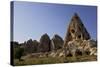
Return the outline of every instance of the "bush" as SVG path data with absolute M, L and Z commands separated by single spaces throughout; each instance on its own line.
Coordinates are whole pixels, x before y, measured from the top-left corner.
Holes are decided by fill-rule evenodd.
M 24 51 L 24 49 L 20 47 L 16 48 L 14 48 L 14 57 L 15 59 L 19 59 L 19 61 L 20 61 Z

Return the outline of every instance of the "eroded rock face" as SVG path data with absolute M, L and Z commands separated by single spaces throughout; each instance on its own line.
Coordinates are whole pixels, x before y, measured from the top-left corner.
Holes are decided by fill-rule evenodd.
M 63 47 L 63 40 L 59 35 L 55 34 L 51 40 L 51 50 L 55 50 L 60 49 Z
M 64 46 L 66 46 L 68 42 L 68 41 L 72 41 L 73 39 L 77 39 L 75 40 L 79 39 L 86 40 L 90 39 L 90 35 L 86 29 L 79 16 L 75 13 L 70 22 L 69 26 L 67 30 L 67 34 L 65 35 Z
M 65 50 L 65 54 L 66 56 L 71 55 L 71 56 L 84 55 L 97 55 L 97 44 L 95 40 L 71 40 L 73 41 L 69 41 L 67 45 Z
M 88 52 L 89 55 L 96 55 L 97 51 L 97 42 L 94 40 L 89 40 L 91 39 L 87 40 L 83 40 L 83 43 L 80 45 L 82 46 L 85 53 Z
M 45 35 L 42 35 L 40 39 L 40 43 L 38 48 L 39 52 L 46 52 L 50 51 L 51 47 L 50 49 L 50 39 L 48 35 L 47 34 L 43 34 Z
M 71 40 L 73 41 L 69 41 L 65 49 L 65 55 L 67 56 L 71 55 L 69 56 L 75 56 L 76 55 L 76 51 L 80 51 L 78 49 L 78 42 L 75 40 Z
M 50 57 L 64 57 L 65 55 L 64 50 L 63 49 L 60 49 L 52 51 L 47 55 Z
M 65 53 L 63 54 L 63 52 L 60 52 L 56 51 L 58 52 L 52 54 L 56 55 L 57 53 L 59 56 L 59 54 L 64 55 L 65 54 L 65 56 L 71 56 L 84 55 L 84 54 L 89 55 L 97 55 L 97 42 L 95 40 L 91 40 L 90 34 L 89 34 L 81 20 L 77 14 L 75 12 L 75 14 L 72 18 L 68 28 L 67 33 L 65 37 L 63 49 L 64 49 Z
M 97 55 L 97 47 L 94 47 L 90 49 L 90 55 Z

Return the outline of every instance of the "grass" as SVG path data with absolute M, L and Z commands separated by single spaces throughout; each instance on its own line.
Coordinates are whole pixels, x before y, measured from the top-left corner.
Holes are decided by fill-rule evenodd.
M 14 59 L 14 65 L 18 66 L 21 65 L 19 66 L 24 65 L 30 65 L 43 64 L 50 64 L 61 63 L 65 63 L 78 62 L 91 61 L 96 61 L 97 60 L 97 56 L 91 56 L 85 55 L 87 56 L 83 56 L 71 57 L 65 57 L 67 58 L 61 57 L 54 57 L 56 58 L 51 57 L 39 58 L 30 58 L 26 59 L 23 61 L 19 61 L 18 59 Z
M 33 58 L 25 59 L 24 61 L 20 61 L 17 59 L 14 60 L 15 65 L 30 65 L 43 64 L 48 64 L 59 63 L 63 63 L 63 58 L 57 58 L 59 57 L 54 58 L 50 57 L 45 57 L 47 58 Z
M 65 59 L 67 60 L 64 60 L 68 63 L 75 62 L 80 62 L 93 61 L 97 61 L 97 56 L 93 56 L 86 55 L 84 56 L 71 57 L 67 57 Z

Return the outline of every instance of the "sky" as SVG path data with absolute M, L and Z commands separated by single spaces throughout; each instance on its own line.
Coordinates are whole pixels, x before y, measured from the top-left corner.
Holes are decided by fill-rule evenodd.
M 75 14 L 73 13 L 77 13 L 81 19 L 87 30 L 90 34 L 92 39 L 96 39 L 97 37 L 97 7 L 95 6 L 88 6 L 78 5 L 58 4 L 44 3 L 28 2 L 15 1 L 13 7 L 14 5 L 14 23 L 13 21 L 14 28 L 14 32 L 13 30 L 14 35 L 13 38 L 14 36 L 14 41 L 22 42 L 26 41 L 30 39 L 34 40 L 38 40 L 39 41 L 41 36 L 46 33 L 51 37 L 49 38 L 52 38 L 54 34 L 58 34 L 60 36 L 64 39 L 65 35 L 66 35 L 67 29 L 72 17 Z

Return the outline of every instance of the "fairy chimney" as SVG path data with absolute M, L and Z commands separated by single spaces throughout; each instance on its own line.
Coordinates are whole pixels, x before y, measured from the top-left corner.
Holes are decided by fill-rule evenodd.
M 66 36 L 65 34 L 64 46 L 66 46 L 68 42 L 74 40 L 75 38 L 75 40 L 79 39 L 86 40 L 90 39 L 90 36 L 88 32 L 85 27 L 80 18 L 77 14 L 78 13 L 75 13 L 71 20 L 67 30 Z

